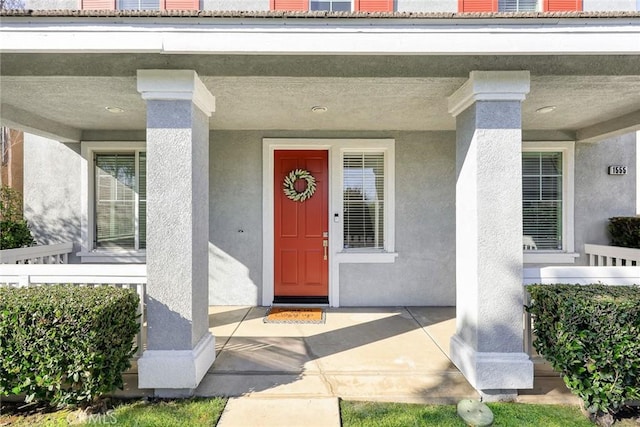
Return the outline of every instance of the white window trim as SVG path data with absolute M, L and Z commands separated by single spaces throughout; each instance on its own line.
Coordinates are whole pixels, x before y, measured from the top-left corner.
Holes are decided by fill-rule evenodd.
M 574 228 L 574 176 L 575 154 L 575 141 L 523 141 L 522 152 L 562 152 L 563 156 L 563 203 L 562 207 L 563 217 L 563 229 L 562 233 L 563 249 L 556 251 L 524 251 L 523 260 L 525 264 L 549 263 L 551 264 L 556 263 L 561 264 L 574 263 L 579 254 L 575 253 Z
M 274 201 L 275 190 L 273 181 L 274 167 L 274 151 L 279 150 L 327 150 L 329 155 L 329 304 L 333 307 L 339 307 L 339 265 L 343 263 L 393 263 L 398 255 L 395 251 L 395 139 L 331 139 L 263 138 L 263 282 L 262 305 L 269 306 L 273 303 L 274 293 Z M 385 152 L 385 250 L 362 250 L 343 252 L 343 231 L 342 156 L 344 152 L 364 152 L 362 151 Z M 334 216 L 337 212 L 340 221 L 334 222 Z
M 82 158 L 81 171 L 81 234 L 82 244 L 81 251 L 77 253 L 83 263 L 142 263 L 146 262 L 146 250 L 117 250 L 95 249 L 93 244 L 95 236 L 95 167 L 93 159 L 96 153 L 132 152 L 146 149 L 146 142 L 142 141 L 117 142 L 105 141 L 81 141 L 81 154 Z

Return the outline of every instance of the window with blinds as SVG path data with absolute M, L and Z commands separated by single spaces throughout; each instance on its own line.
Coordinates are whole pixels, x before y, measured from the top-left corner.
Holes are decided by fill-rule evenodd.
M 534 11 L 538 10 L 538 0 L 498 0 L 498 10 L 502 12 L 517 12 Z
M 523 232 L 525 241 L 530 242 L 527 246 L 527 250 L 563 250 L 562 236 L 563 212 L 563 152 L 522 152 L 523 194 Z
M 95 161 L 96 166 L 95 189 L 96 240 L 94 245 L 98 249 L 144 249 L 146 245 L 146 157 L 145 153 L 112 154 L 96 154 Z
M 315 11 L 344 11 L 348 12 L 352 10 L 351 4 L 351 0 L 310 0 L 310 10 Z
M 117 0 L 117 9 L 122 10 L 160 10 L 160 0 Z
M 384 153 L 370 153 L 345 153 L 343 159 L 343 192 L 344 222 L 343 241 L 344 249 L 355 249 L 359 248 L 384 249 L 384 205 L 385 201 L 384 184 L 384 166 L 385 158 Z

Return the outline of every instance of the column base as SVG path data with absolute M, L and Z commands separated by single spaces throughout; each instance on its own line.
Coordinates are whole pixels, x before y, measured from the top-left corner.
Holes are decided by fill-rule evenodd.
M 185 397 L 192 394 L 215 360 L 215 339 L 208 331 L 192 350 L 146 350 L 138 361 L 138 388 L 143 389 L 154 388 L 165 397 Z M 174 396 L 170 396 L 172 389 Z
M 518 389 L 533 389 L 534 368 L 533 363 L 525 352 L 515 353 L 477 352 L 457 335 L 453 335 L 450 342 L 450 358 L 472 386 L 482 394 L 485 390 L 487 397 L 496 396 L 499 401 L 502 395 L 508 396 Z

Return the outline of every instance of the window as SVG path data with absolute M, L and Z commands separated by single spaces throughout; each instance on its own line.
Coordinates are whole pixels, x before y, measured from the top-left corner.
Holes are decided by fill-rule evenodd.
M 523 233 L 529 249 L 542 250 L 563 250 L 563 244 L 563 166 L 563 152 L 524 152 L 522 156 L 523 186 Z
M 553 260 L 536 258 L 527 260 L 528 254 L 568 254 L 561 261 L 557 256 L 555 262 L 573 262 L 574 257 L 573 228 L 573 143 L 544 143 L 525 142 L 523 146 L 522 159 L 522 184 L 523 248 L 525 252 L 525 262 L 554 262 Z
M 513 12 L 540 11 L 551 12 L 560 11 L 581 11 L 583 8 L 582 0 L 458 0 L 458 8 L 459 12 Z
M 144 249 L 146 245 L 146 155 L 143 151 L 132 153 L 95 154 L 95 249 Z
M 310 0 L 310 10 L 315 11 L 351 11 L 351 0 Z
M 142 141 L 115 142 L 111 141 L 81 141 L 82 171 L 81 192 L 82 196 L 80 216 L 81 226 L 82 249 L 78 254 L 83 262 L 97 263 L 104 262 L 140 263 L 146 261 L 146 143 Z
M 499 0 L 498 5 L 498 11 L 511 12 L 534 11 L 538 10 L 538 0 Z
M 343 246 L 345 250 L 356 248 L 384 249 L 384 208 L 385 202 L 384 153 L 345 153 L 343 159 L 343 207 L 344 211 Z
M 354 11 L 375 12 L 389 12 L 394 10 L 394 0 L 270 0 L 270 10 L 276 10 L 299 11 L 323 11 L 346 12 Z
M 160 10 L 160 0 L 117 0 L 117 9 L 122 10 Z

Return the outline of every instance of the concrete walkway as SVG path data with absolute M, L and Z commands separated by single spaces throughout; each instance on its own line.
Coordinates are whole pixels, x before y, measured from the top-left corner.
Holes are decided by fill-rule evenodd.
M 340 426 L 339 399 L 423 403 L 442 403 L 453 404 L 464 398 L 478 398 L 478 394 L 449 360 L 449 339 L 455 331 L 455 307 L 326 308 L 326 324 L 264 324 L 267 307 L 244 307 L 210 306 L 210 330 L 216 338 L 216 360 L 196 391 L 197 396 L 229 396 L 230 400 L 217 427 L 248 426 Z M 578 403 L 576 399 L 566 388 L 559 377 L 541 360 L 536 365 L 535 389 L 520 392 L 519 401 L 542 403 Z M 136 395 L 136 373 L 125 377 L 127 388 L 124 395 Z

